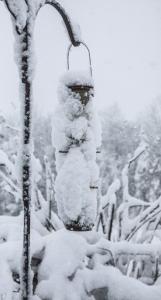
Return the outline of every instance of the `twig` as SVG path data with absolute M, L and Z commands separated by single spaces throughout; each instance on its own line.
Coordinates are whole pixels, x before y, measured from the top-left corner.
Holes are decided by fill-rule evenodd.
M 131 232 L 131 233 L 126 236 L 125 240 L 130 241 L 130 240 L 139 229 L 146 223 L 157 215 L 161 212 L 161 209 L 159 209 L 159 210 L 150 216 L 148 216 L 148 215 L 144 217 L 144 218 L 141 222 L 141 223 L 134 227 L 133 228 Z M 155 209 L 156 211 L 156 208 Z
M 6 176 L 2 171 L 1 169 L 0 172 L 0 176 L 6 181 L 9 186 L 19 194 L 20 194 L 20 190 L 11 179 Z
M 128 163 L 128 168 L 130 168 L 131 164 L 135 161 L 145 152 L 147 148 L 144 149 L 137 155 L 131 158 Z

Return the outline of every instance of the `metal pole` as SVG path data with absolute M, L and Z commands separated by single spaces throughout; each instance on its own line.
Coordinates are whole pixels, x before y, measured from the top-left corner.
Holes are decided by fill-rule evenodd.
M 29 79 L 30 60 L 29 58 L 30 48 L 32 44 L 32 37 L 29 30 L 31 13 L 27 0 L 24 0 L 28 8 L 26 24 L 21 33 L 16 25 L 17 17 L 12 10 L 10 6 L 10 2 L 8 0 L 4 0 L 6 7 L 10 14 L 12 18 L 14 27 L 15 27 L 17 36 L 19 40 L 21 52 L 20 62 L 21 61 L 20 77 L 22 88 L 23 93 L 22 94 L 24 107 L 23 108 L 23 132 L 22 155 L 22 198 L 24 206 L 24 221 L 23 244 L 23 256 L 22 267 L 21 290 L 21 298 L 24 300 L 29 300 L 32 292 L 31 284 L 30 267 L 30 223 L 31 191 L 31 148 L 31 116 L 32 108 L 31 110 L 32 92 L 32 83 L 30 77 Z M 70 40 L 74 46 L 79 46 L 80 42 L 75 34 L 73 25 L 69 17 L 64 9 L 57 1 L 53 0 L 47 0 L 44 4 L 49 4 L 55 8 L 59 13 L 63 19 L 69 35 Z M 41 5 L 38 9 L 37 15 L 41 7 Z M 17 0 L 17 7 L 19 1 Z
M 22 46 L 21 59 L 22 63 L 21 74 L 21 78 L 23 93 L 24 100 L 23 102 L 24 106 L 23 117 L 23 139 L 22 156 L 23 154 L 22 161 L 22 193 L 24 208 L 24 221 L 23 244 L 23 248 L 22 279 L 21 288 L 22 296 L 22 300 L 28 300 L 31 294 L 30 261 L 30 226 L 31 218 L 30 214 L 31 200 L 31 175 L 30 177 L 31 171 L 31 148 L 30 150 L 31 144 L 31 104 L 32 98 L 31 100 L 32 94 L 31 96 L 32 90 L 31 83 L 29 79 L 29 59 L 28 55 L 29 51 L 29 42 L 31 38 L 29 31 L 29 24 L 27 23 L 22 33 Z

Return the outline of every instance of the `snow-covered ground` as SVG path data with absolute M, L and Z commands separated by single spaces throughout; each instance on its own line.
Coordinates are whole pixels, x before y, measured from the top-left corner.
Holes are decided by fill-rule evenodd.
M 32 270 L 37 272 L 38 283 L 36 287 L 34 299 L 38 299 L 36 295 L 41 299 L 61 300 L 76 299 L 93 299 L 96 290 L 103 288 L 105 293 L 107 289 L 108 300 L 161 300 L 161 281 L 159 277 L 153 286 L 147 285 L 138 280 L 123 275 L 112 263 L 112 255 L 115 259 L 116 252 L 123 251 L 137 253 L 142 250 L 143 252 L 155 250 L 161 253 L 161 242 L 158 246 L 158 250 L 149 245 L 149 250 L 147 246 L 142 247 L 138 245 L 130 245 L 126 243 L 116 245 L 109 242 L 99 234 L 95 232 L 81 233 L 72 232 L 64 229 L 42 236 L 33 227 L 31 235 L 31 255 L 33 260 L 40 259 L 39 267 Z M 0 220 L 5 226 L 5 235 L 1 233 L 0 256 L 0 295 L 10 294 L 19 289 L 19 285 L 13 279 L 13 274 L 20 274 L 21 264 L 22 240 L 19 239 L 22 237 L 22 223 L 19 218 L 10 218 L 10 224 L 8 218 Z

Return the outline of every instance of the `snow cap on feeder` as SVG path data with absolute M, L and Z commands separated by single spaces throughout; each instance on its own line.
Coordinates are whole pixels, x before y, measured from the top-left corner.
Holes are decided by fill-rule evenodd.
M 63 77 L 61 83 L 65 86 L 68 91 L 67 91 L 72 97 L 73 98 L 79 99 L 82 105 L 86 105 L 89 101 L 94 95 L 94 85 L 92 77 L 86 72 L 80 71 L 79 72 L 75 71 L 67 71 L 65 75 Z
M 80 100 L 83 105 L 86 105 L 90 99 L 90 97 L 94 95 L 93 91 L 94 87 L 94 86 L 88 79 L 87 81 L 82 83 L 81 79 L 80 81 L 79 79 L 78 81 L 68 84 L 68 88 L 72 91 L 72 93 L 76 94 L 76 96 L 78 96 Z

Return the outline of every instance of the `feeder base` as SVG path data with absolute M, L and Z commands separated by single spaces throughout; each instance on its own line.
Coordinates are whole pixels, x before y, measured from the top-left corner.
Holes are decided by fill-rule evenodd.
M 72 231 L 91 231 L 94 225 L 95 224 L 88 224 L 90 225 L 82 224 L 78 223 L 80 222 L 75 221 L 71 221 L 71 223 L 69 224 L 65 224 L 66 229 Z

